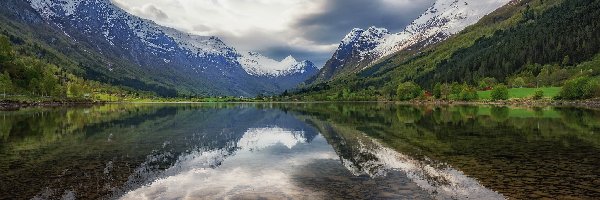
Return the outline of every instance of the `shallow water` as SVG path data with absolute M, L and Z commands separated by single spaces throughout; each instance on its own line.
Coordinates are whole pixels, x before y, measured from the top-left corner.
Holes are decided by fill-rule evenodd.
M 0 113 L 0 196 L 9 199 L 73 199 L 258 199 L 321 199 L 340 198 L 363 199 L 512 199 L 553 198 L 600 199 L 600 111 L 571 108 L 519 108 L 480 106 L 415 106 L 369 103 L 321 103 L 317 104 L 151 104 L 110 105 L 73 108 L 31 108 Z

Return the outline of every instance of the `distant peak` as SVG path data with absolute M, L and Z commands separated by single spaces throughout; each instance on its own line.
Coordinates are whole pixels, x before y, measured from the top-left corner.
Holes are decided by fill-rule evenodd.
M 367 31 L 372 32 L 377 32 L 384 31 L 384 32 L 388 30 L 385 28 L 381 28 L 374 26 L 372 26 L 368 28 Z
M 346 35 L 342 41 L 342 42 L 347 43 L 351 41 L 355 40 L 355 38 L 359 37 L 364 31 L 363 29 L 357 28 L 353 28 L 351 32 Z
M 371 26 L 371 27 L 367 29 L 368 30 L 364 32 L 363 35 L 373 35 L 379 37 L 380 37 L 386 34 L 390 34 L 390 32 L 385 28 L 380 28 L 373 26 Z
M 306 61 L 297 61 L 294 57 L 290 55 L 280 61 L 275 60 L 259 54 L 255 52 L 248 52 L 248 53 L 238 58 L 238 61 L 247 73 L 251 75 L 259 76 L 278 77 L 307 72 L 307 70 L 316 71 L 316 68 L 312 62 Z
M 353 28 L 350 33 L 359 32 L 363 32 L 364 30 L 360 28 Z
M 261 56 L 263 55 L 258 52 L 250 51 L 249 52 L 248 50 L 247 55 L 252 56 Z
M 354 28 L 350 33 L 346 35 L 342 41 L 342 45 L 346 45 L 357 41 L 364 40 L 371 40 L 375 38 L 382 38 L 386 35 L 390 34 L 390 33 L 387 29 L 383 28 L 379 28 L 374 26 L 372 26 L 365 30 L 360 28 Z
M 291 55 L 288 56 L 284 59 L 280 62 L 287 63 L 295 63 L 298 61 Z

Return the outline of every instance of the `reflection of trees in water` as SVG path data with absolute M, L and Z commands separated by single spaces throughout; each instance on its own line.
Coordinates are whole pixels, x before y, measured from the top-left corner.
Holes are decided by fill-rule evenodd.
M 400 107 L 396 109 L 396 115 L 400 123 L 409 124 L 415 123 L 421 119 L 423 115 L 423 113 L 421 109 L 414 107 Z
M 477 106 L 463 106 L 459 107 L 460 112 L 463 118 L 472 119 L 476 118 L 478 116 L 479 112 L 479 107 Z
M 60 197 L 66 189 L 78 197 L 97 198 L 108 193 L 115 187 L 114 183 L 121 182 L 128 177 L 122 175 L 130 169 L 131 165 L 143 159 L 142 153 L 151 151 L 147 146 L 139 145 L 142 140 L 152 141 L 153 136 L 143 134 L 153 129 L 163 128 L 155 123 L 147 123 L 162 121 L 175 114 L 175 109 L 154 107 L 110 105 L 82 108 L 36 108 L 7 113 L 12 116 L 10 121 L 4 121 L 13 127 L 7 132 L 11 135 L 4 141 L 0 163 L 1 169 L 6 167 L 12 170 L 0 172 L 3 185 L 0 194 L 20 195 L 13 198 L 30 198 L 37 194 L 45 198 L 53 198 Z M 20 167 L 14 168 L 13 163 L 19 163 Z M 13 192 L 8 193 L 5 189 Z M 43 187 L 45 192 L 41 193 Z
M 510 111 L 508 107 L 502 106 L 493 106 L 491 109 L 491 115 L 493 120 L 500 122 L 506 121 L 509 117 Z
M 586 110 L 582 109 L 566 108 L 556 108 L 561 114 L 561 120 L 565 122 L 572 128 L 582 131 L 586 131 L 588 130 L 593 133 L 600 131 L 600 111 Z
M 145 108 L 126 109 L 119 105 L 109 104 L 109 105 L 81 108 L 53 108 L 49 109 L 43 108 L 29 108 L 16 112 L 0 112 L 4 118 L 0 122 L 2 126 L 0 130 L 0 135 L 3 135 L 4 142 L 10 142 L 9 144 L 18 146 L 20 142 L 23 148 L 32 148 L 25 145 L 32 145 L 33 140 L 39 143 L 51 143 L 69 135 L 74 134 L 87 126 L 91 126 L 108 122 L 122 118 L 127 118 L 144 113 L 149 115 L 156 110 Z

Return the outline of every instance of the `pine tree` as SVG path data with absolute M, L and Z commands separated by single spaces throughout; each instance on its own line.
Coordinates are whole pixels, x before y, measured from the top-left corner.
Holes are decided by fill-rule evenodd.
M 433 89 L 433 96 L 438 99 L 440 99 L 442 96 L 441 84 L 440 83 L 436 83 L 436 84 Z
M 14 54 L 13 54 L 9 38 L 3 35 L 0 35 L 0 63 L 3 63 L 11 60 L 14 58 Z
M 5 99 L 6 97 L 6 93 L 11 91 L 12 87 L 12 82 L 10 77 L 8 73 L 6 72 L 2 73 L 4 74 L 0 74 L 0 88 L 2 88 L 3 96 Z
M 35 95 L 40 93 L 40 83 L 39 79 L 35 78 L 34 78 L 29 81 L 29 88 L 31 92 L 32 92 L 34 96 Z
M 569 65 L 570 63 L 570 59 L 569 55 L 565 55 L 562 61 L 562 66 L 564 67 Z

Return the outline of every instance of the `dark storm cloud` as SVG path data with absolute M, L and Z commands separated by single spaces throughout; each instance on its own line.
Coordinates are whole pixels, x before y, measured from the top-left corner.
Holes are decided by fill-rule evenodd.
M 297 31 L 302 31 L 303 36 L 316 42 L 331 43 L 337 42 L 353 28 L 367 28 L 371 26 L 386 28 L 392 32 L 398 32 L 402 30 L 428 8 L 433 4 L 434 0 L 329 0 L 323 12 L 315 15 L 310 15 L 300 19 L 296 23 Z

